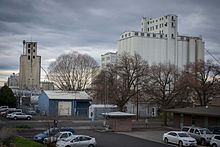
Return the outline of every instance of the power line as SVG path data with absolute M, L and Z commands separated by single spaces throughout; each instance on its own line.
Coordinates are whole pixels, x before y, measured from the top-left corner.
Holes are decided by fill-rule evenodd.
M 220 61 L 213 55 L 212 54 L 209 50 L 205 48 L 206 52 L 219 64 L 220 64 Z

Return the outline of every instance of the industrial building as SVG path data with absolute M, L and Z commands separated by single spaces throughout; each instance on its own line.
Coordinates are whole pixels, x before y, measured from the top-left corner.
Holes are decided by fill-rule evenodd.
M 183 36 L 178 34 L 178 17 L 175 15 L 168 15 L 153 19 L 152 18 L 146 19 L 148 18 L 143 17 L 141 21 L 141 32 L 135 31 L 127 31 L 121 34 L 118 43 L 118 55 L 122 54 L 126 52 L 133 56 L 136 53 L 142 56 L 142 58 L 146 60 L 150 65 L 154 64 L 163 63 L 170 63 L 175 65 L 181 68 L 188 63 L 193 62 L 200 60 L 204 60 L 204 43 L 201 36 L 199 37 Z
M 41 67 L 41 56 L 38 56 L 37 53 L 37 42 L 29 42 L 23 41 L 23 53 L 20 57 L 20 66 L 19 79 L 20 77 L 19 84 L 19 88 L 22 89 L 35 90 L 39 90 L 40 88 Z
M 88 113 L 90 104 L 92 100 L 86 92 L 82 91 L 67 92 L 59 91 L 42 91 L 38 99 L 38 105 L 40 113 L 49 116 L 67 116 L 84 117 L 88 117 Z
M 115 64 L 117 60 L 117 53 L 109 52 L 108 53 L 101 55 L 101 68 L 105 68 L 107 66 L 105 65 L 111 64 Z

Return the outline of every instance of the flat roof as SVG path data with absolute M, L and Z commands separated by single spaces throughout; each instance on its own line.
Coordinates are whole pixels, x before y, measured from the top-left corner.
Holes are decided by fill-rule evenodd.
M 196 115 L 205 116 L 209 116 L 220 117 L 220 107 L 218 106 L 201 106 L 199 107 L 190 107 L 184 108 L 168 109 L 167 109 L 163 111 L 177 113 L 187 114 Z
M 135 116 L 135 114 L 122 112 L 111 112 L 107 113 L 102 113 L 102 115 L 112 117 L 131 117 Z
M 49 99 L 55 99 L 70 100 L 76 99 L 79 100 L 86 100 L 91 99 L 88 94 L 84 91 L 71 91 L 67 92 L 54 90 L 52 92 L 52 90 L 50 91 L 44 91 L 46 95 L 47 95 Z

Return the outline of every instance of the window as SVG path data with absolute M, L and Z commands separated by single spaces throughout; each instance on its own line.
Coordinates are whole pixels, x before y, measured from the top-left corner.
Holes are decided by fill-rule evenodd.
M 160 35 L 160 38 L 163 38 L 163 35 Z
M 28 44 L 28 48 L 30 48 L 30 44 Z
M 106 58 L 102 58 L 102 61 L 106 60 L 104 59 Z
M 36 43 L 33 43 L 33 47 L 36 47 Z
M 143 29 L 142 27 L 142 31 L 143 33 Z
M 130 36 L 130 33 L 127 35 Z
M 194 131 L 194 129 L 192 128 L 188 131 L 191 133 L 195 132 Z
M 122 35 L 122 39 L 124 36 L 125 35 Z
M 153 34 L 153 37 L 156 37 L 156 34 Z
M 158 20 L 155 21 L 158 22 Z
M 165 34 L 165 37 L 167 37 L 167 34 Z
M 164 17 L 167 19 L 167 16 Z
M 141 33 L 141 36 L 144 36 L 144 33 Z
M 172 16 L 172 20 L 174 20 L 174 16 Z
M 35 56 L 33 56 L 33 59 L 35 59 Z
M 195 133 L 196 134 L 200 134 L 200 133 L 196 128 Z
M 125 37 L 127 37 L 127 34 L 125 34 Z
M 156 25 L 156 29 L 158 29 L 158 25 Z
M 107 60 L 110 60 L 110 57 L 107 57 Z
M 150 37 L 150 35 L 151 34 L 147 33 L 147 36 Z
M 220 140 L 220 136 L 216 135 L 214 138 L 218 140 Z
M 135 36 L 138 36 L 138 32 L 135 32 Z
M 172 27 L 175 27 L 173 21 L 172 23 Z
M 149 21 L 146 23 L 149 24 Z
M 162 22 L 162 26 L 163 28 L 163 24 Z
M 143 26 L 143 21 L 142 24 Z
M 149 27 L 148 30 L 149 32 Z
M 164 26 L 167 26 L 167 23 L 165 23 Z
M 28 60 L 30 60 L 30 56 L 28 56 Z
M 35 49 L 32 51 L 35 52 Z
M 171 38 L 174 38 L 174 36 L 175 35 L 171 34 Z
M 30 53 L 30 49 L 28 49 L 28 53 Z

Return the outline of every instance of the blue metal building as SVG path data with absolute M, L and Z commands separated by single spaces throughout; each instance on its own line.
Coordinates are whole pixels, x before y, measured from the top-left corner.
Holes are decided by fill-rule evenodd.
M 38 99 L 38 106 L 41 113 L 51 116 L 72 116 L 87 117 L 88 115 L 89 106 L 90 106 L 92 100 L 86 92 L 82 91 L 73 92 L 53 91 L 42 91 L 42 92 Z

